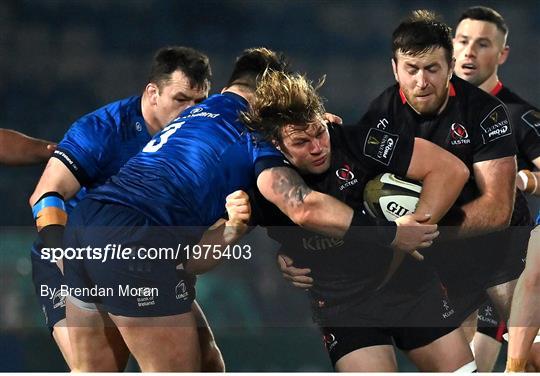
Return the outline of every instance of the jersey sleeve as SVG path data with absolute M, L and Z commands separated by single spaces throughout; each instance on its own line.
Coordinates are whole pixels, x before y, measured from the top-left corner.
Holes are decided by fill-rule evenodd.
M 274 167 L 291 167 L 289 163 L 280 151 L 275 148 L 271 143 L 263 139 L 257 134 L 253 134 L 252 160 L 255 170 L 255 175 L 256 179 L 264 170 Z
M 342 137 L 352 155 L 357 159 L 374 174 L 385 172 L 390 172 L 402 176 L 406 176 L 411 160 L 414 147 L 414 134 L 407 134 L 399 129 L 404 129 L 393 123 L 392 119 L 388 115 L 384 115 L 378 111 L 374 110 L 373 105 L 370 109 L 355 126 L 342 126 Z
M 488 105 L 484 106 L 484 110 L 479 112 L 480 116 L 476 122 L 478 123 L 475 134 L 473 163 L 501 158 L 511 156 L 516 154 L 516 142 L 513 133 L 512 125 L 505 105 L 500 102 L 494 100 Z
M 513 125 L 516 136 L 519 151 L 523 153 L 530 161 L 532 161 L 540 156 L 540 111 L 534 108 L 529 108 L 522 111 L 512 118 L 514 121 Z
M 73 124 L 59 144 L 52 156 L 62 161 L 74 175 L 82 186 L 87 186 L 95 179 L 101 170 L 108 163 L 111 147 L 114 146 L 114 133 L 112 127 L 106 125 L 102 120 L 97 117 L 92 115 L 88 115 L 78 120 Z

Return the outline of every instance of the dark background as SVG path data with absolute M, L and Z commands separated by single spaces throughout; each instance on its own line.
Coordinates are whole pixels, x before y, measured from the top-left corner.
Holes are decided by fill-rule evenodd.
M 204 51 L 211 59 L 214 75 L 212 92 L 217 92 L 224 84 L 236 55 L 248 47 L 264 46 L 287 53 L 295 67 L 315 80 L 326 73 L 327 81 L 321 92 L 327 99 L 327 109 L 342 116 L 348 124 L 359 119 L 372 99 L 393 82 L 390 61 L 390 38 L 392 30 L 411 9 L 426 8 L 437 10 L 452 27 L 464 8 L 479 3 L 463 1 L 322 1 L 234 0 L 212 1 L 104 0 L 4 1 L 0 2 L 0 127 L 14 129 L 38 137 L 58 141 L 75 119 L 111 101 L 141 92 L 146 82 L 150 59 L 156 49 L 165 45 L 187 45 Z M 243 273 L 225 269 L 203 278 L 199 286 L 199 296 L 216 328 L 230 370 L 328 370 L 329 365 L 318 334 L 311 325 L 306 301 L 301 293 L 287 286 L 276 271 L 272 253 L 263 253 L 255 260 L 257 272 Z M 33 226 L 27 201 L 43 168 L 39 167 L 0 168 L 0 315 L 0 370 L 60 370 L 62 365 L 42 323 L 42 319 L 31 289 L 28 256 L 33 231 L 11 226 Z M 539 56 L 540 2 L 532 1 L 487 1 L 483 3 L 500 11 L 510 27 L 509 44 L 511 48 L 510 58 L 500 70 L 502 81 L 534 104 L 540 105 Z M 293 317 L 288 329 L 278 329 L 271 319 L 286 312 Z

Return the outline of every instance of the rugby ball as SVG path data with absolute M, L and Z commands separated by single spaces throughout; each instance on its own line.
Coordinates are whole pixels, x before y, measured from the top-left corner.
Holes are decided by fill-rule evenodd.
M 412 213 L 416 210 L 422 188 L 421 184 L 401 178 L 389 173 L 385 173 L 375 177 L 366 184 L 363 194 L 364 205 L 368 214 L 375 218 L 384 219 L 390 221 L 394 221 L 401 216 Z

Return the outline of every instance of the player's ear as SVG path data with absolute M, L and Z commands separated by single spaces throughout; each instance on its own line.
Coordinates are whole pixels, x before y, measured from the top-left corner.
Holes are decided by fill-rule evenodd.
M 147 95 L 150 104 L 152 105 L 156 105 L 157 103 L 157 99 L 159 95 L 159 90 L 158 86 L 154 83 L 148 83 L 145 89 L 146 97 Z
M 392 66 L 394 77 L 397 83 L 398 82 L 399 82 L 397 71 L 397 63 L 393 57 L 391 60 Z
M 504 64 L 508 57 L 510 48 L 508 45 L 506 45 L 501 52 L 499 57 L 498 60 L 498 65 L 500 65 Z
M 456 60 L 455 57 L 452 57 L 452 59 L 450 63 L 449 71 L 449 75 L 448 79 L 452 79 L 451 78 L 454 72 Z

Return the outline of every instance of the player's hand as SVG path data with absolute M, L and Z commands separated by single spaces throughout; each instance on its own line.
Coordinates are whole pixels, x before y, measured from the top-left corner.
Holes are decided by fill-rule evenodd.
M 283 277 L 287 280 L 291 282 L 293 286 L 304 289 L 310 289 L 313 285 L 313 278 L 309 277 L 308 274 L 311 273 L 311 269 L 307 268 L 297 268 L 293 266 L 293 260 L 286 255 L 278 254 L 277 261 Z
M 226 222 L 227 228 L 233 229 L 236 234 L 240 235 L 246 232 L 251 214 L 251 208 L 248 194 L 241 190 L 237 190 L 226 197 L 226 205 L 225 205 L 229 218 Z
M 340 125 L 344 124 L 343 123 L 343 119 L 340 117 L 334 114 L 328 113 L 324 113 L 323 115 L 323 119 L 328 123 L 332 123 Z
M 439 232 L 436 224 L 429 224 L 425 223 L 432 217 L 428 214 L 424 215 L 413 213 L 399 218 L 395 221 L 397 226 L 396 235 L 392 244 L 393 248 L 413 254 L 415 253 L 417 249 L 426 248 L 432 245 L 435 238 L 439 237 Z M 419 255 L 415 255 L 416 258 Z
M 52 154 L 57 148 L 57 144 L 51 143 L 53 144 L 47 144 L 47 149 L 51 154 L 52 156 Z

